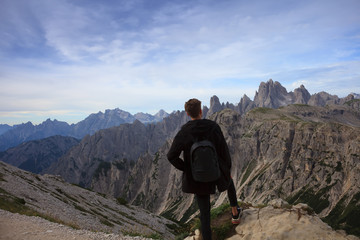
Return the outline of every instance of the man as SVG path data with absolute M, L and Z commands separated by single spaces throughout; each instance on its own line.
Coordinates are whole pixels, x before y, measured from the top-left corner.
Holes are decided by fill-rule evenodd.
M 181 130 L 177 134 L 167 155 L 167 157 L 171 164 L 176 168 L 183 171 L 182 182 L 182 191 L 186 193 L 194 193 L 200 210 L 201 232 L 204 240 L 211 240 L 210 215 L 210 194 L 214 194 L 217 186 L 218 192 L 228 191 L 228 196 L 232 210 L 232 220 L 233 224 L 239 224 L 241 210 L 238 206 L 234 184 L 230 176 L 231 164 L 231 159 L 226 141 L 220 128 L 216 122 L 206 119 L 202 119 L 201 102 L 197 99 L 191 99 L 185 103 L 185 110 L 188 116 L 190 116 L 191 120 L 182 126 Z M 191 146 L 197 139 L 207 139 L 215 146 L 218 158 L 221 175 L 219 179 L 213 182 L 205 183 L 201 182 L 197 182 L 193 179 L 191 171 L 190 154 Z M 183 151 L 183 160 L 179 157 Z

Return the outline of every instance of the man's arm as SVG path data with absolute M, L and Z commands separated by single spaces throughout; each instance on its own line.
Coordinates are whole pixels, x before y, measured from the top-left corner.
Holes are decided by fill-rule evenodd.
M 168 153 L 167 152 L 167 157 L 171 164 L 176 168 L 182 171 L 186 170 L 185 169 L 185 165 L 183 160 L 179 157 L 181 153 L 183 150 L 183 140 L 181 139 L 181 135 L 178 133 L 174 139 L 173 143 L 172 144 Z

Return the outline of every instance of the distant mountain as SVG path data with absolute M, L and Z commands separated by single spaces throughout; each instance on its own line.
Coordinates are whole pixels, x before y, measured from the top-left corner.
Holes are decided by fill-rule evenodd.
M 40 139 L 56 135 L 76 137 L 80 139 L 89 134 L 91 135 L 99 130 L 121 125 L 121 124 L 134 122 L 137 118 L 128 112 L 116 108 L 112 110 L 105 110 L 105 113 L 101 112 L 96 113 L 90 115 L 86 118 L 76 124 L 69 125 L 68 123 L 49 119 L 38 125 L 34 125 L 30 122 L 23 124 L 17 125 L 7 130 L 7 131 L 0 135 L 0 151 L 3 151 L 11 147 L 13 147 L 27 141 Z M 139 119 L 142 122 L 146 123 L 162 121 L 164 117 L 169 115 L 161 109 L 155 116 L 148 114 L 150 119 L 141 118 L 141 116 L 147 114 L 138 113 Z M 3 129 L 8 129 L 5 125 Z
M 13 128 L 12 127 L 6 124 L 0 124 L 0 135 L 9 130 Z
M 55 162 L 71 148 L 76 145 L 81 141 L 71 137 L 66 137 L 57 135 L 39 140 L 34 140 L 23 143 L 15 147 L 9 149 L 4 152 L 0 152 L 0 161 L 8 163 L 21 169 L 35 173 L 41 173 L 45 170 L 52 164 Z
M 65 122 L 59 122 L 61 121 L 47 119 L 47 120 L 40 124 L 35 126 L 30 122 L 14 126 L 11 130 L 9 130 L 1 135 L 0 136 L 0 151 L 3 151 L 27 141 L 35 140 L 57 135 L 66 136 L 71 136 L 71 132 L 72 128 L 70 125 Z
M 115 166 L 119 167 L 122 172 L 118 177 L 123 178 L 128 176 L 130 165 L 136 162 L 140 156 L 147 153 L 154 154 L 163 144 L 167 139 L 173 137 L 176 132 L 188 119 L 187 115 L 183 112 L 178 111 L 171 114 L 161 122 L 148 124 L 142 124 L 139 120 L 135 120 L 132 124 L 123 124 L 119 126 L 97 131 L 94 135 L 84 137 L 80 143 L 69 151 L 46 171 L 50 174 L 61 175 L 66 181 L 79 184 L 87 188 L 91 187 L 94 175 L 98 174 L 104 166 L 110 167 L 109 163 L 116 162 Z M 117 193 L 121 190 L 121 187 L 117 187 L 113 190 Z
M 170 115 L 163 110 L 160 110 L 159 112 L 154 115 L 149 114 L 145 113 L 136 113 L 134 116 L 135 118 L 143 123 L 150 123 L 162 121 L 165 117 L 169 116 Z
M 255 96 L 253 101 L 245 95 L 241 99 L 237 105 L 220 103 L 220 102 L 217 96 L 213 96 L 210 101 L 210 108 L 208 112 L 205 116 L 208 117 L 212 114 L 227 108 L 231 109 L 241 114 L 244 114 L 250 110 L 257 107 L 277 108 L 286 106 L 292 104 L 305 104 L 313 106 L 340 105 L 342 105 L 346 103 L 360 98 L 360 94 L 352 93 L 343 98 L 339 98 L 338 96 L 323 92 L 316 93 L 312 95 L 307 91 L 304 85 L 302 85 L 293 92 L 289 92 L 278 82 L 271 79 L 265 83 L 262 81 L 257 92 L 256 90 Z M 357 104 L 353 107 L 357 108 Z

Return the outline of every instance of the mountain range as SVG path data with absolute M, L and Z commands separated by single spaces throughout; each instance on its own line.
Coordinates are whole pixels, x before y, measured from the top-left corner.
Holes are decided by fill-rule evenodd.
M 105 110 L 105 113 L 101 112 L 95 113 L 90 115 L 86 118 L 78 123 L 69 125 L 68 123 L 61 121 L 48 119 L 40 124 L 38 125 L 34 125 L 30 122 L 17 125 L 12 127 L 6 124 L 0 125 L 0 151 L 3 151 L 27 141 L 41 139 L 56 135 L 68 136 L 80 139 L 89 134 L 93 134 L 100 129 L 104 129 L 126 123 L 131 123 L 137 119 L 145 124 L 157 122 L 170 115 L 163 110 L 160 110 L 157 114 L 153 115 L 142 113 L 138 113 L 134 115 L 117 108 L 112 110 Z
M 323 92 L 310 95 L 303 85 L 290 93 L 277 82 L 270 80 L 265 83 L 261 83 L 254 99 L 250 100 L 245 94 L 238 104 L 220 103 L 218 97 L 213 96 L 210 101 L 210 108 L 204 107 L 204 116 L 217 122 L 221 127 L 228 144 L 233 163 L 232 174 L 239 198 L 243 201 L 265 204 L 274 199 L 281 198 L 286 200 L 291 204 L 306 203 L 325 221 L 335 228 L 344 230 L 351 234 L 360 235 L 359 216 L 360 187 L 358 183 L 360 176 L 360 101 L 354 93 L 342 98 Z M 87 135 L 78 143 L 69 148 L 65 153 L 42 172 L 62 176 L 65 180 L 104 194 L 125 199 L 133 205 L 139 206 L 166 217 L 184 222 L 195 217 L 198 213 L 196 204 L 192 195 L 184 195 L 181 190 L 181 172 L 172 167 L 166 158 L 166 154 L 176 133 L 189 119 L 184 111 L 175 111 L 158 123 L 144 124 L 137 120 L 97 131 L 91 135 Z M 212 197 L 212 205 L 217 206 L 227 201 L 226 192 Z M 10 149 L 0 155 L 0 160 L 16 165 L 7 158 Z

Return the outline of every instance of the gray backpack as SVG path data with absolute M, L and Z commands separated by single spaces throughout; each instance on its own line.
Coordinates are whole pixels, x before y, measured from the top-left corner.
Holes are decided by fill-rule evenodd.
M 191 161 L 191 168 L 193 179 L 198 182 L 212 182 L 217 180 L 220 176 L 220 172 L 217 153 L 215 148 L 213 144 L 208 140 L 203 140 L 199 141 L 195 141 L 192 146 L 190 151 Z

